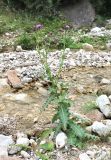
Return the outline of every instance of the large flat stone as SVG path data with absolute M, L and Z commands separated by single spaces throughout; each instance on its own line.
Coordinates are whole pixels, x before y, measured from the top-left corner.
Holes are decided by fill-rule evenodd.
M 101 122 L 95 121 L 91 127 L 92 127 L 92 130 L 95 134 L 96 132 L 99 136 L 104 137 L 102 136 L 107 137 L 109 135 L 110 135 L 111 130 L 110 127 L 109 127 Z
M 81 0 L 76 3 L 77 4 L 67 5 L 67 6 L 63 8 L 63 13 L 67 19 L 68 18 L 72 23 L 72 24 L 79 27 L 84 25 L 88 25 L 92 23 L 94 21 L 95 17 L 95 13 L 94 9 L 91 4 L 88 0 Z
M 96 102 L 101 112 L 103 113 L 105 117 L 110 118 L 111 118 L 111 104 L 109 99 L 106 95 L 102 95 L 97 98 Z
M 7 136 L 0 134 L 0 146 L 4 146 L 8 147 L 10 145 L 14 143 L 12 137 L 13 136 Z
M 30 104 L 34 102 L 33 98 L 27 94 L 25 93 L 15 93 L 17 94 L 11 93 L 6 93 L 8 94 L 4 94 L 2 97 L 3 100 L 14 101 L 15 101 L 20 104 Z
M 7 146 L 0 146 L 0 157 L 3 156 L 8 157 L 8 155 Z
M 7 73 L 8 82 L 13 88 L 18 89 L 23 87 L 20 79 L 17 75 L 17 72 L 14 70 L 8 70 Z

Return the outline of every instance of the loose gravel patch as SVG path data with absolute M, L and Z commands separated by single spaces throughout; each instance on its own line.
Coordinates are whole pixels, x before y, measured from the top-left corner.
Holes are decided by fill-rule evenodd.
M 16 69 L 16 70 L 21 78 L 21 79 L 28 78 L 32 78 L 32 80 L 35 80 L 39 78 L 43 75 L 44 71 L 42 64 L 41 64 L 39 56 L 36 51 L 22 51 L 24 52 L 19 52 L 1 53 L 0 56 L 0 71 L 1 75 L 9 69 Z M 83 50 L 82 49 L 76 52 L 70 51 L 70 49 L 66 49 L 65 52 L 65 58 L 63 66 L 64 69 L 70 69 L 78 66 L 79 67 L 99 67 L 110 66 L 111 64 L 111 52 L 102 51 L 100 52 L 85 51 Z M 56 51 L 48 54 L 48 62 L 52 71 L 54 75 L 56 74 L 59 68 L 60 64 L 61 51 Z

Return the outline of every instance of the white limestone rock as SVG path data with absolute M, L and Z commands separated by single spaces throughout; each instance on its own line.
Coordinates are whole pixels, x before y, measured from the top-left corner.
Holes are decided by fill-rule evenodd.
M 92 126 L 92 130 L 93 132 L 98 134 L 98 135 L 102 137 L 103 135 L 105 137 L 109 135 L 111 130 L 111 128 L 110 128 L 106 125 L 101 122 L 95 121 Z
M 100 107 L 101 109 L 101 107 L 106 105 L 110 105 L 110 103 L 109 99 L 106 95 L 103 95 L 99 96 L 96 100 L 96 102 L 99 108 Z
M 15 145 L 10 145 L 8 148 L 8 153 L 9 155 L 13 155 L 16 154 L 22 150 L 22 147 Z
M 106 85 L 111 83 L 111 81 L 105 78 L 103 78 L 100 83 L 104 85 L 106 84 Z
M 16 144 L 28 146 L 29 144 L 29 139 L 27 138 L 18 138 Z
M 89 157 L 93 159 L 96 153 L 95 151 L 88 150 L 86 153 Z
M 12 135 L 8 136 L 7 136 L 0 134 L 0 146 L 4 146 L 8 147 L 9 145 L 14 144 L 14 142 L 12 138 Z
M 101 32 L 101 28 L 97 27 L 95 27 L 91 29 L 91 33 L 96 33 Z
M 2 97 L 2 99 L 13 101 L 16 101 L 17 103 L 24 104 L 28 104 L 33 103 L 33 101 L 32 97 L 25 93 L 15 93 L 17 94 L 11 93 L 6 93 L 8 94 L 4 94 Z
M 17 139 L 16 144 L 24 145 L 28 146 L 30 142 L 30 140 L 26 137 L 28 136 L 23 133 L 17 133 Z
M 82 160 L 91 160 L 89 156 L 85 153 L 83 153 L 79 155 L 79 159 Z
M 25 151 L 21 151 L 21 156 L 26 159 L 29 159 L 31 156 Z
M 43 96 L 47 96 L 48 95 L 48 91 L 44 88 L 43 87 L 39 87 L 38 92 L 39 93 Z
M 9 136 L 7 136 L 0 134 L 0 156 L 6 156 L 7 158 L 8 154 L 8 149 L 9 145 L 15 144 L 14 143 L 14 142 L 11 135 Z
M 23 51 L 22 47 L 19 45 L 16 47 L 16 51 L 19 52 Z
M 86 51 L 94 51 L 94 47 L 90 44 L 86 43 L 83 44 L 83 49 Z
M 8 153 L 7 146 L 1 146 L 0 144 L 0 158 L 1 156 L 8 157 Z
M 106 95 L 102 95 L 100 96 L 96 99 L 96 103 L 99 108 L 104 115 L 105 117 L 110 118 L 111 118 L 111 104 L 109 99 Z
M 65 147 L 65 146 L 67 142 L 67 137 L 65 133 L 64 132 L 60 132 L 56 137 L 56 148 L 60 149 L 64 147 Z

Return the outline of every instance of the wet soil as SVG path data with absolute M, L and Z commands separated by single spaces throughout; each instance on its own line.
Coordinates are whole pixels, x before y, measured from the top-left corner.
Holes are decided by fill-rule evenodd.
M 36 88 L 35 90 L 29 83 L 29 86 L 23 90 L 16 91 L 10 88 L 10 89 L 1 92 L 0 95 L 0 114 L 1 118 L 2 116 L 7 114 L 11 117 L 16 117 L 17 119 L 17 130 L 24 130 L 24 131 L 31 128 L 34 124 L 34 120 L 36 117 L 37 121 L 37 124 L 40 125 L 44 126 L 49 123 L 51 123 L 51 119 L 55 111 L 55 110 L 54 106 L 49 105 L 49 108 L 44 111 L 41 112 L 42 106 L 45 101 L 47 98 L 47 96 L 43 96 L 38 93 Z M 97 96 L 97 92 L 101 86 L 99 82 L 97 81 L 101 78 L 105 78 L 110 79 L 111 77 L 111 69 L 110 67 L 98 68 L 82 68 L 76 67 L 76 68 L 66 71 L 62 74 L 62 79 L 67 82 L 68 82 L 69 86 L 69 96 L 73 101 L 74 102 L 72 108 L 71 106 L 71 111 L 83 114 L 83 106 L 88 102 L 95 101 L 95 100 Z M 4 93 L 27 93 L 31 99 L 28 103 L 24 103 L 24 104 L 17 101 L 6 100 L 2 99 L 2 97 Z

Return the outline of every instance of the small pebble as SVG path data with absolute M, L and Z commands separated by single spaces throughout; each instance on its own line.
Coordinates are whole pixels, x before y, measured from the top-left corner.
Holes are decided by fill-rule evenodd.
M 24 158 L 30 158 L 30 155 L 25 151 L 21 151 L 21 156 Z

